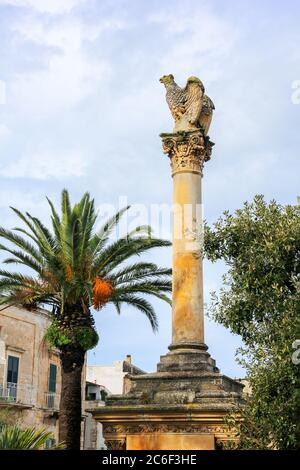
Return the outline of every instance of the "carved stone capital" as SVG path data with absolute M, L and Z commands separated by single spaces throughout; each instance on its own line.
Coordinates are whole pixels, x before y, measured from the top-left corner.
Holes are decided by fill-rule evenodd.
M 112 439 L 110 440 L 105 440 L 105 445 L 106 443 L 107 450 L 126 450 L 126 439 Z
M 209 137 L 206 137 L 201 129 L 188 132 L 180 132 L 169 134 L 161 134 L 163 149 L 164 153 L 166 153 L 170 159 L 172 171 L 172 175 L 182 172 L 190 172 L 200 174 L 202 177 L 203 173 L 204 162 L 208 161 L 211 157 L 212 149 L 214 143 L 209 140 Z

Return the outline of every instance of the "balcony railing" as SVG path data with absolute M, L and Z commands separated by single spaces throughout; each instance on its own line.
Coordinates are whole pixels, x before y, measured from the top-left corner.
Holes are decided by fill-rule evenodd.
M 35 404 L 37 407 L 37 404 L 34 400 L 33 388 L 31 385 L 23 384 L 18 384 L 9 382 L 4 385 L 0 385 L 0 405 L 4 403 L 10 405 L 16 405 L 31 406 Z M 53 410 L 59 410 L 59 395 L 56 393 L 50 392 L 45 393 L 43 407 Z
M 58 410 L 59 408 L 59 395 L 53 392 L 47 392 L 45 395 L 45 407 L 54 410 Z
M 0 385 L 0 403 L 5 402 L 10 404 L 14 404 L 33 405 L 33 388 L 31 385 L 23 384 L 19 384 L 8 382 L 4 385 Z

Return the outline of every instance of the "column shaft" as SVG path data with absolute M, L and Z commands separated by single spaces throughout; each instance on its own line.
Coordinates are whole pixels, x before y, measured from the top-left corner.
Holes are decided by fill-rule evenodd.
M 202 227 L 202 206 L 201 185 L 204 162 L 210 159 L 212 144 L 204 134 L 202 129 L 193 131 L 181 132 L 169 134 L 161 134 L 164 152 L 168 154 L 171 164 L 173 180 L 173 201 L 174 207 L 173 230 L 173 286 L 172 299 L 173 303 L 172 310 L 172 343 L 169 349 L 206 349 L 204 342 L 204 317 L 203 294 Z
M 173 291 L 172 298 L 173 302 L 172 313 L 172 341 L 173 345 L 180 343 L 188 343 L 192 342 L 204 343 L 203 285 L 202 260 L 199 235 L 202 223 L 201 216 L 201 174 L 194 172 L 180 172 L 173 175 L 173 201 L 174 207 L 173 230 Z

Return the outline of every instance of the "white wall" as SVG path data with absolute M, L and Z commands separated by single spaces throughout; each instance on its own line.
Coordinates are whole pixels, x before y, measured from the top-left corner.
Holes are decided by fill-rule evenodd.
M 123 361 L 115 361 L 112 366 L 88 365 L 86 373 L 87 371 L 86 381 L 93 382 L 104 386 L 113 394 L 123 394 L 123 378 L 127 374 L 123 372 Z

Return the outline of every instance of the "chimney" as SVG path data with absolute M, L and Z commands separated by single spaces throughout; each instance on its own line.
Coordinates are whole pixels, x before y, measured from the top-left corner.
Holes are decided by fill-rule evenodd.
M 125 361 L 130 364 L 132 363 L 132 360 L 131 355 L 126 355 L 126 357 Z

